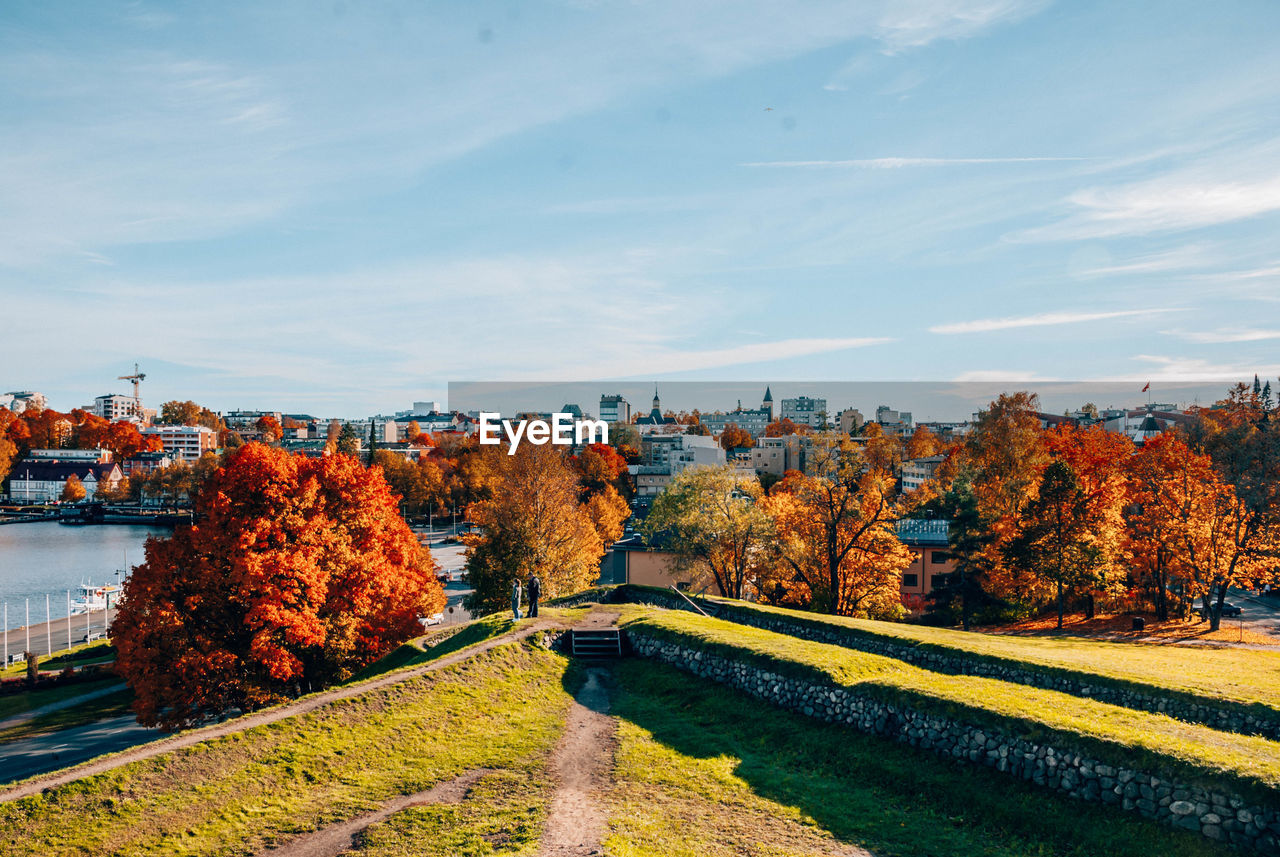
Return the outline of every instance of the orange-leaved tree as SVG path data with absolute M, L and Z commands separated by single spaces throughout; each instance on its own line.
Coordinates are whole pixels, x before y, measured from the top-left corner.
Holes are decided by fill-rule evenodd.
M 897 538 L 896 523 L 906 510 L 896 496 L 893 473 L 875 464 L 848 438 L 822 437 L 811 447 L 806 474 L 792 471 L 761 502 L 777 527 L 777 548 L 782 564 L 794 573 L 793 582 L 805 588 L 810 609 L 834 614 L 894 617 L 900 613 L 901 573 L 912 563 L 913 553 Z
M 725 451 L 730 451 L 736 448 L 751 447 L 755 445 L 754 439 L 748 431 L 740 427 L 735 423 L 728 423 L 719 437 L 719 444 Z
M 420 616 L 442 610 L 445 600 L 435 564 L 397 514 L 396 500 L 378 469 L 366 469 L 347 455 L 310 459 L 252 442 L 242 447 L 202 485 L 197 501 L 197 524 L 177 530 L 170 539 L 148 539 L 145 560 L 127 580 L 111 637 L 118 651 L 117 668 L 136 695 L 134 706 L 140 723 L 174 728 L 190 725 L 229 709 L 251 710 L 347 677 L 421 631 Z

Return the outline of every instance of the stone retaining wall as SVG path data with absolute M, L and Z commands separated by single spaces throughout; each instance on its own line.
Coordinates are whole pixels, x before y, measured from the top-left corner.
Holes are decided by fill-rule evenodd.
M 832 626 L 820 627 L 817 622 L 794 619 L 736 604 L 715 601 L 708 603 L 718 609 L 718 618 L 798 638 L 886 656 L 941 673 L 980 676 L 1081 696 L 1136 710 L 1161 713 L 1182 721 L 1201 724 L 1223 731 L 1280 739 L 1280 713 L 1254 710 L 1264 706 L 1234 705 L 1176 693 L 1121 685 L 1065 670 L 1040 670 L 992 658 L 947 653 L 926 645 L 915 645 Z M 688 603 L 673 593 L 628 587 L 622 597 L 634 603 L 645 603 L 664 608 L 692 610 Z
M 1033 740 L 857 694 L 848 688 L 780 675 L 761 667 L 648 635 L 633 626 L 627 632 L 634 652 L 742 691 L 776 705 L 827 722 L 841 724 L 946 756 L 979 764 L 1081 800 L 1112 805 L 1174 827 L 1197 832 L 1208 838 L 1266 855 L 1280 855 L 1280 812 L 1273 801 L 1268 808 L 1234 793 L 1228 785 L 1206 786 L 1181 782 L 1146 771 L 1104 763 L 1067 745 L 1070 741 Z

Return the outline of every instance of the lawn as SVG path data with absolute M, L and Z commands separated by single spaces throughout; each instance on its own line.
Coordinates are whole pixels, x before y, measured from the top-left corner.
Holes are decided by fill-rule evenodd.
M 38 664 L 41 671 L 59 671 L 69 665 L 77 668 L 88 665 L 113 662 L 115 658 L 115 648 L 106 642 L 94 642 L 73 646 L 72 648 L 53 652 L 52 657 L 40 656 Z M 0 678 L 7 679 L 26 676 L 27 666 L 25 662 L 0 669 Z
M 930 647 L 942 653 L 962 657 L 977 657 L 1016 662 L 1032 667 L 1068 671 L 1125 683 L 1142 685 L 1237 703 L 1266 705 L 1280 714 L 1280 651 L 1263 651 L 1235 648 L 1215 648 L 1107 641 L 1067 636 L 1053 637 L 988 634 L 872 620 L 823 615 L 713 597 L 711 601 L 728 605 L 732 611 L 786 618 L 790 621 L 846 631 L 852 636 L 877 638 L 913 647 Z
M 567 660 L 534 644 L 505 644 L 448 669 L 327 705 L 317 711 L 122 766 L 115 770 L 0 806 L 0 840 L 7 843 L 6 855 L 84 854 L 155 855 L 250 855 L 326 824 L 367 812 L 394 795 L 415 793 L 477 767 L 512 771 L 522 780 L 536 779 L 561 732 L 570 700 L 566 687 Z
M 1271 804 L 1280 785 L 1280 743 L 1257 737 L 1222 732 L 1202 726 L 1058 692 L 979 677 L 939 674 L 893 659 L 836 646 L 816 643 L 690 613 L 624 605 L 624 624 L 630 630 L 684 643 L 699 649 L 753 662 L 772 672 L 850 689 L 855 693 L 973 723 L 990 726 L 1011 735 L 1038 738 L 1057 732 L 1055 740 L 1121 766 L 1132 766 L 1185 778 L 1226 778 L 1234 786 Z
M 1236 853 L 1194 835 L 1170 830 L 1117 810 L 1060 799 L 990 771 L 949 763 L 897 744 L 760 705 L 758 700 L 653 663 L 634 659 L 618 664 L 612 712 L 620 718 L 615 785 L 609 797 L 612 818 L 607 850 L 617 857 L 728 857 L 732 855 L 850 854 L 859 846 L 880 857 L 927 855 L 934 857 L 1040 855 L 1125 857 L 1215 855 Z

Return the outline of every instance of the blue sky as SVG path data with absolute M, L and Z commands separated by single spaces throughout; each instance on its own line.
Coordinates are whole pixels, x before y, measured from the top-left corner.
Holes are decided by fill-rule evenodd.
M 215 408 L 260 407 L 357 417 L 443 396 L 449 380 L 756 379 L 988 381 L 1033 387 L 1036 379 L 1207 379 L 1280 375 L 1280 6 L 1272 2 L 1130 4 L 1007 0 L 916 0 L 894 3 L 6 3 L 0 10 L 0 280 L 5 350 L 0 387 L 43 389 L 63 409 L 127 386 L 113 379 L 142 364 L 146 402 L 189 397 Z

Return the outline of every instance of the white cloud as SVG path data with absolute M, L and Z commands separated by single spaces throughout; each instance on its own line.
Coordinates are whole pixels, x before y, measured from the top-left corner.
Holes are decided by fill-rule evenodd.
M 886 6 L 877 23 L 876 37 L 884 44 L 887 51 L 896 52 L 909 48 L 922 46 L 941 39 L 955 40 L 970 37 L 999 23 L 1016 21 L 1035 13 L 1048 5 L 1048 0 L 1029 2 L 1022 0 L 989 0 L 985 2 L 940 2 L 936 0 L 898 0 Z
M 1199 344 L 1211 344 L 1253 342 L 1274 339 L 1280 339 L 1280 329 L 1234 328 L 1219 328 L 1209 331 L 1166 330 L 1161 332 L 1167 335 L 1176 336 L 1185 340 Z
M 929 332 L 939 334 L 960 334 L 979 333 L 1018 328 L 1071 324 L 1110 319 L 1182 311 L 1176 308 L 1149 309 L 1103 312 L 1050 312 L 1027 316 L 983 319 L 937 325 L 929 328 Z

